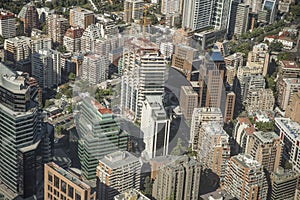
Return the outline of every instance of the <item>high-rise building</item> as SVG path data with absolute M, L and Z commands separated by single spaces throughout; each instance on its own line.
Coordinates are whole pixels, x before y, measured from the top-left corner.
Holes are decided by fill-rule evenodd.
M 186 156 L 182 156 L 173 162 L 163 165 L 158 168 L 157 174 L 153 184 L 152 196 L 156 199 L 168 199 L 189 200 L 197 200 L 199 197 L 200 188 L 200 184 L 201 164 L 193 158 L 189 158 Z
M 75 52 L 79 52 L 81 49 L 81 38 L 83 34 L 84 30 L 84 29 L 77 27 L 69 27 L 66 32 L 64 37 L 63 38 L 63 43 L 66 48 L 67 51 Z
M 253 50 L 248 53 L 247 65 L 246 63 L 246 65 L 252 68 L 253 67 L 257 67 L 261 68 L 262 74 L 264 76 L 266 76 L 268 72 L 269 58 L 269 56 L 268 45 L 264 43 L 261 43 L 253 46 Z
M 100 103 L 89 97 L 88 97 L 83 100 L 81 107 L 81 114 L 77 122 L 76 120 L 79 137 L 78 148 L 78 153 L 80 161 L 82 172 L 83 177 L 87 179 L 92 179 L 96 177 L 96 168 L 98 164 L 99 159 L 103 158 L 104 155 L 114 152 L 118 150 L 127 150 L 128 136 L 126 132 L 122 131 L 118 125 L 113 117 L 112 112 L 108 109 L 102 107 Z
M 170 14 L 179 13 L 180 11 L 180 5 L 181 1 L 179 0 L 162 0 L 161 5 L 161 13 L 165 15 Z
M 106 80 L 108 75 L 108 67 L 109 63 L 106 57 L 96 54 L 89 54 L 85 56 L 82 64 L 82 69 L 83 73 L 82 75 L 82 79 L 86 80 L 92 85 L 98 84 Z
M 276 133 L 280 136 L 281 141 L 283 144 L 283 150 L 282 157 L 283 161 L 282 163 L 288 162 L 292 164 L 293 165 L 293 169 L 299 173 L 300 173 L 300 165 L 299 161 L 300 157 L 299 146 L 299 142 L 300 128 L 300 124 L 297 123 L 288 118 L 275 118 L 275 129 Z
M 27 75 L 11 71 L 9 68 L 0 63 L 0 134 L 0 181 L 11 191 L 15 194 L 18 194 L 25 198 L 33 195 L 36 190 L 36 170 L 38 166 L 35 151 L 38 145 L 37 138 L 41 138 L 42 134 L 39 105 L 37 99 L 37 87 Z M 28 155 L 33 152 L 32 156 Z M 30 168 L 26 168 L 26 166 L 30 166 Z M 21 172 L 26 171 L 26 173 Z
M 211 25 L 213 8 L 213 1 L 207 0 L 187 0 L 183 2 L 183 10 L 182 23 L 182 27 L 185 28 L 189 29 L 193 31 L 201 29 L 207 28 Z
M 47 17 L 46 26 L 46 32 L 51 38 L 54 43 L 64 44 L 63 43 L 63 38 L 69 26 L 69 23 L 67 19 L 60 15 L 56 14 L 52 14 Z
M 26 36 L 31 36 L 31 33 L 32 29 L 37 28 L 39 28 L 39 19 L 37 10 L 33 2 L 31 1 L 22 8 L 18 16 L 23 23 L 24 28 L 24 32 Z
M 139 190 L 140 188 L 141 164 L 138 158 L 126 151 L 117 151 L 106 155 L 99 160 L 99 164 L 97 168 L 97 199 L 102 200 L 113 200 L 114 196 L 119 194 L 125 192 L 130 189 L 134 189 Z
M 284 199 L 294 199 L 295 193 L 295 191 L 299 184 L 299 174 L 291 170 L 285 170 L 281 167 L 279 167 L 276 171 L 272 173 L 270 177 L 271 181 L 271 200 Z
M 125 0 L 124 3 L 124 20 L 126 23 L 130 23 L 134 20 L 141 19 L 143 18 L 144 8 L 144 1 L 142 0 Z
M 213 1 L 212 9 L 213 7 L 212 17 L 212 21 L 211 23 L 215 30 L 226 30 L 227 28 L 230 15 L 230 1 L 228 0 L 224 0 L 218 1 Z
M 0 35 L 4 38 L 11 38 L 16 36 L 16 20 L 14 14 L 9 12 L 5 10 L 0 10 Z
M 283 89 L 281 94 L 279 96 L 278 94 L 278 99 L 279 107 L 283 110 L 285 111 L 290 104 L 293 103 L 292 98 L 293 100 L 293 96 L 297 94 L 298 91 L 300 91 L 300 78 L 286 78 L 288 79 L 283 79 Z
M 248 139 L 253 133 L 255 130 L 254 126 L 253 126 L 248 118 L 244 118 L 238 117 L 237 120 L 237 122 L 234 128 L 233 133 L 233 138 L 235 141 L 234 147 L 235 151 L 241 153 L 245 153 L 245 151 Z
M 83 33 L 81 39 L 81 49 L 82 51 L 91 52 L 95 52 L 96 50 L 96 39 L 102 38 L 101 37 L 101 33 L 100 24 L 96 23 L 98 24 L 92 24 L 87 27 Z
M 249 14 L 250 10 L 249 5 L 241 3 L 239 5 L 238 3 L 237 9 L 235 23 L 234 34 L 239 35 L 240 35 L 247 31 L 248 30 L 248 26 Z
M 220 108 L 216 108 L 212 107 L 213 108 L 207 107 L 204 107 L 200 108 L 195 108 L 194 110 L 191 124 L 190 141 L 192 145 L 192 149 L 193 151 L 197 151 L 200 150 L 199 147 L 202 142 L 203 138 L 202 139 L 203 135 L 200 134 L 202 126 L 201 125 L 205 122 L 214 122 L 223 126 L 223 117 Z
M 70 25 L 74 27 L 79 27 L 85 29 L 91 24 L 94 24 L 95 22 L 95 17 L 93 12 L 89 10 L 80 7 L 76 7 L 71 9 L 70 10 Z
M 162 95 L 164 92 L 164 88 L 165 82 L 167 75 L 167 69 L 165 61 L 162 55 L 155 51 L 152 44 L 145 44 L 151 47 L 145 47 L 145 49 L 140 51 L 139 52 L 139 48 L 129 48 L 124 50 L 123 59 L 122 74 L 123 72 L 121 87 L 121 107 L 124 114 L 129 115 L 132 120 L 140 120 L 141 117 L 142 105 L 146 95 Z
M 262 10 L 267 12 L 267 22 L 270 24 L 274 23 L 275 19 L 276 21 L 277 13 L 278 10 L 277 9 L 278 2 L 277 0 L 264 0 L 262 8 Z
M 242 154 L 238 154 L 238 155 L 231 157 L 228 165 L 227 172 L 225 178 L 224 189 L 230 194 L 240 200 L 256 199 L 265 200 L 267 199 L 267 193 L 268 189 L 267 180 L 261 164 L 260 164 L 250 156 Z
M 285 117 L 291 118 L 294 121 L 300 124 L 300 91 L 297 92 L 299 93 L 294 94 L 292 99 L 291 102 L 287 108 L 285 113 Z
M 45 88 L 51 88 L 60 84 L 61 84 L 61 77 L 60 52 L 50 49 L 42 49 L 44 50 L 40 50 L 32 55 L 32 73 L 33 77 L 35 77 L 40 87 Z
M 280 139 L 278 135 L 273 132 L 264 132 L 258 131 L 260 132 L 254 132 L 249 138 L 247 142 L 246 149 L 245 153 L 252 156 L 255 160 L 257 160 L 271 175 L 271 173 L 276 171 L 280 164 L 281 159 L 282 147 Z
M 229 20 L 227 30 L 227 35 L 231 38 L 234 34 L 235 26 L 237 19 L 237 15 L 238 5 L 243 1 L 239 0 L 232 0 L 230 1 L 230 5 Z
M 16 66 L 18 70 L 23 71 L 30 73 L 31 53 L 31 48 L 30 50 L 31 44 L 31 39 L 28 37 L 23 36 L 19 36 L 19 37 L 10 38 L 5 40 L 4 45 L 4 47 L 5 61 L 9 61 L 14 63 Z
M 143 134 L 143 140 L 145 144 L 144 156 L 149 159 L 153 158 L 157 156 L 164 156 L 168 155 L 169 140 L 170 128 L 170 120 L 167 115 L 162 102 L 162 97 L 160 96 L 147 95 L 144 102 L 143 102 L 141 122 L 141 130 Z
M 179 102 L 180 106 L 180 109 L 186 119 L 192 119 L 193 111 L 194 113 L 194 108 L 197 108 L 198 104 L 198 96 L 197 92 L 194 91 L 192 86 L 181 86 L 180 94 L 180 98 Z
M 248 91 L 246 102 L 246 109 L 248 112 L 259 111 L 269 111 L 273 110 L 275 102 L 275 100 L 273 92 L 270 88 L 266 89 L 252 89 Z
M 224 122 L 227 123 L 231 121 L 229 120 L 232 120 L 234 115 L 235 107 L 235 103 L 236 97 L 235 93 L 231 91 L 232 92 L 228 92 L 226 95 L 225 111 L 224 114 Z
M 199 135 L 200 140 L 199 141 L 197 149 L 199 159 L 203 165 L 203 169 L 209 169 L 219 177 L 221 184 L 224 182 L 226 171 L 227 164 L 229 160 L 230 154 L 229 135 L 225 132 L 223 128 L 223 124 L 213 121 L 208 122 L 202 122 L 200 126 Z
M 96 192 L 92 192 L 92 188 L 88 184 L 84 182 L 72 171 L 67 171 L 56 164 L 52 162 L 45 164 L 44 171 L 44 199 L 85 199 L 96 200 Z
M 36 36 L 32 36 L 31 39 L 31 44 L 30 48 L 31 50 L 31 54 L 33 54 L 40 51 L 40 50 L 47 49 L 52 49 L 52 42 L 51 38 L 47 35 L 38 35 Z

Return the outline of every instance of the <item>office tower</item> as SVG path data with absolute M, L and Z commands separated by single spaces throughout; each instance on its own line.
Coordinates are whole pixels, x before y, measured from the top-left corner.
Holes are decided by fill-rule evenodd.
M 235 107 L 235 103 L 236 97 L 235 93 L 231 91 L 232 92 L 228 92 L 226 95 L 225 111 L 224 114 L 224 122 L 227 123 L 231 121 L 233 119 Z
M 167 69 L 165 61 L 163 57 L 156 51 L 155 51 L 152 46 L 149 47 L 145 47 L 145 50 L 139 52 L 138 49 L 130 48 L 124 50 L 122 68 L 123 73 L 121 85 L 121 109 L 123 113 L 129 115 L 132 120 L 140 120 L 141 117 L 142 105 L 146 95 L 163 95 L 165 82 L 167 75 Z M 151 44 L 145 44 L 148 45 L 153 45 Z
M 281 143 L 279 136 L 273 132 L 265 132 L 257 131 L 259 132 L 254 132 L 249 138 L 247 142 L 245 153 L 246 154 L 250 155 L 256 160 L 267 170 L 269 174 L 276 171 L 279 166 L 281 159 L 282 146 Z
M 46 32 L 51 38 L 54 44 L 55 43 L 63 44 L 63 38 L 69 26 L 69 23 L 67 19 L 60 15 L 56 14 L 52 14 L 47 17 L 46 26 Z
M 228 20 L 227 35 L 231 38 L 234 34 L 235 26 L 237 19 L 237 15 L 238 5 L 243 1 L 239 0 L 231 0 L 230 3 L 229 22 Z
M 250 156 L 242 154 L 238 154 L 238 155 L 231 157 L 228 165 L 227 172 L 225 178 L 224 189 L 230 194 L 240 200 L 257 199 L 266 200 L 267 198 L 268 185 L 262 165 L 260 164 Z
M 30 46 L 31 44 L 31 39 L 28 37 L 23 36 L 19 36 L 19 37 L 10 38 L 5 40 L 4 45 L 4 49 L 5 61 L 9 61 L 14 63 L 18 69 L 18 70 L 23 71 L 30 73 L 31 52 Z
M 179 99 L 180 109 L 181 111 L 185 117 L 185 119 L 192 119 L 192 117 L 194 109 L 195 108 L 198 106 L 198 94 L 193 90 L 192 86 L 181 86 L 180 95 L 180 101 Z
M 99 160 L 99 164 L 97 167 L 97 199 L 104 200 L 113 200 L 113 197 L 130 189 L 134 189 L 139 190 L 140 186 L 141 164 L 138 158 L 126 151 L 117 151 L 106 155 Z
M 264 0 L 263 7 L 262 5 L 262 10 L 267 12 L 267 22 L 270 24 L 274 23 L 275 20 L 277 16 L 277 7 L 278 1 L 276 0 Z
M 31 33 L 32 29 L 37 28 L 39 28 L 39 20 L 37 10 L 33 2 L 31 1 L 22 8 L 18 16 L 23 23 L 24 28 L 24 32 L 26 36 L 31 36 Z
M 264 43 L 261 43 L 253 46 L 253 50 L 248 53 L 248 57 L 246 66 L 252 67 L 256 67 L 261 68 L 262 75 L 265 76 L 267 75 L 269 62 L 269 56 L 268 45 Z
M 143 153 L 147 160 L 158 156 L 163 156 L 168 155 L 169 140 L 170 126 L 170 120 L 167 115 L 163 105 L 161 96 L 147 95 L 144 102 L 143 102 L 141 122 L 141 131 L 143 135 L 142 137 L 145 144 L 145 149 Z
M 246 110 L 247 112 L 260 111 L 272 111 L 274 107 L 275 103 L 275 99 L 274 97 L 273 92 L 270 88 L 268 89 L 252 89 L 248 91 L 246 102 Z
M 213 1 L 207 0 L 201 0 L 203 1 L 197 0 L 188 0 L 183 2 L 182 28 L 183 27 L 184 28 L 190 29 L 192 31 L 207 28 L 211 25 L 211 21 L 213 5 Z
M 86 80 L 92 85 L 98 84 L 106 80 L 107 79 L 108 71 L 108 66 L 109 64 L 107 58 L 103 56 L 96 54 L 89 54 L 85 56 L 82 64 L 82 69 L 83 73 L 82 75 L 82 79 Z
M 241 153 L 245 153 L 245 151 L 248 139 L 253 133 L 255 130 L 254 126 L 253 126 L 248 118 L 244 118 L 238 117 L 237 120 L 237 122 L 234 128 L 233 133 L 233 138 L 235 141 L 235 151 Z
M 229 160 L 230 156 L 229 136 L 223 129 L 223 124 L 213 121 L 207 122 L 202 122 L 200 126 L 199 133 L 199 142 L 197 148 L 193 148 L 193 150 L 197 149 L 199 159 L 203 165 L 203 169 L 209 169 L 220 178 L 221 184 L 223 184 L 226 171 L 227 164 Z
M 83 101 L 80 107 L 81 113 L 76 123 L 78 128 L 77 129 L 79 137 L 78 146 L 78 153 L 80 161 L 82 172 L 83 177 L 90 180 L 96 177 L 96 168 L 98 165 L 98 160 L 102 158 L 105 155 L 114 152 L 118 150 L 127 150 L 127 140 L 128 136 L 127 133 L 122 131 L 114 119 L 112 113 L 109 109 L 102 107 L 100 103 L 89 97 L 86 97 Z
M 261 11 L 262 7 L 263 0 L 245 0 L 245 1 L 244 3 L 250 6 L 252 12 L 257 13 L 259 13 Z
M 187 200 L 197 200 L 199 197 L 200 184 L 201 164 L 193 158 L 189 158 L 186 156 L 182 156 L 173 162 L 163 165 L 158 168 L 157 174 L 153 184 L 152 195 L 155 199 L 167 199 L 172 198 L 170 199 Z
M 230 1 L 228 0 L 223 0 L 219 1 L 213 1 L 213 3 L 212 10 L 213 8 L 212 15 L 212 21 L 211 23 L 215 30 L 226 30 L 228 25 L 230 10 Z
M 33 54 L 40 51 L 40 50 L 47 49 L 52 49 L 52 42 L 51 38 L 47 35 L 38 35 L 36 36 L 32 36 L 31 39 L 31 44 L 30 48 L 31 50 L 31 54 Z
M 87 27 L 83 33 L 81 39 L 81 49 L 82 51 L 91 52 L 95 52 L 96 50 L 96 39 L 102 38 L 101 37 L 101 35 L 100 24 L 96 23 L 98 24 L 92 24 Z
M 35 77 L 40 87 L 45 88 L 51 88 L 55 86 L 57 86 L 61 84 L 61 77 L 60 52 L 50 49 L 42 49 L 44 50 L 40 50 L 32 55 L 32 73 L 33 77 Z
M 223 117 L 220 108 L 216 108 L 212 107 L 213 108 L 207 107 L 203 107 L 201 108 L 195 108 L 193 113 L 191 125 L 190 140 L 191 140 L 192 148 L 193 151 L 197 151 L 201 149 L 199 149 L 199 144 L 201 144 L 203 135 L 200 134 L 201 128 L 202 128 L 201 125 L 206 122 L 214 122 L 217 124 L 221 124 L 223 127 Z
M 27 198 L 29 194 L 33 196 L 36 182 L 34 175 L 28 182 L 28 179 L 32 174 L 36 168 L 34 167 L 37 161 L 33 158 L 30 163 L 25 156 L 25 150 L 32 149 L 31 145 L 35 144 L 37 138 L 42 136 L 39 106 L 37 100 L 37 87 L 33 83 L 31 86 L 31 79 L 26 75 L 18 74 L 12 71 L 7 67 L 0 63 L 0 72 L 1 76 L 0 83 L 0 166 L 0 177 L 1 183 L 5 185 L 8 189 L 8 190 Z M 31 171 L 24 175 L 21 170 L 24 170 L 23 165 L 24 162 L 32 166 Z
M 52 162 L 45 164 L 44 171 L 44 199 L 85 199 L 96 200 L 96 192 L 92 192 L 92 188 L 87 184 L 80 179 L 73 171 L 67 171 L 60 167 L 56 164 Z
M 286 199 L 294 199 L 295 191 L 298 186 L 299 182 L 299 174 L 293 171 L 289 170 L 285 170 L 281 167 L 280 166 L 277 170 L 272 173 L 270 177 L 271 179 L 271 200 Z
M 300 124 L 300 91 L 297 92 L 299 93 L 294 94 L 292 99 L 291 102 L 287 108 L 285 113 L 285 117 L 290 118 L 294 121 Z
M 292 164 L 293 165 L 293 169 L 299 173 L 300 173 L 300 165 L 298 161 L 299 159 L 299 142 L 298 137 L 300 133 L 300 124 L 297 123 L 288 118 L 275 118 L 275 129 L 276 133 L 280 136 L 281 141 L 283 144 L 282 163 L 288 162 Z
M 199 50 L 182 44 L 179 44 L 175 46 L 175 50 L 173 55 L 172 58 L 172 67 L 176 68 L 176 69 L 181 71 L 186 76 L 188 80 L 190 80 L 194 62 L 197 59 L 199 59 Z
M 80 7 L 76 7 L 72 9 L 70 9 L 70 25 L 74 27 L 79 27 L 85 29 L 91 24 L 94 24 L 95 22 L 95 17 L 93 12 L 89 10 Z
M 2 10 L 1 8 L 0 13 L 0 35 L 4 38 L 11 38 L 16 36 L 16 20 L 14 14 L 9 12 L 10 11 Z
M 120 194 L 116 196 L 114 196 L 114 200 L 134 200 L 132 199 L 139 200 L 150 200 L 149 198 L 144 195 L 139 191 L 134 189 L 131 189 L 127 191 Z
M 241 3 L 239 5 L 238 3 L 236 16 L 235 23 L 234 34 L 239 35 L 240 35 L 247 31 L 248 29 L 248 22 L 249 14 L 250 10 L 249 5 Z
M 300 91 L 300 78 L 289 78 L 281 80 L 283 84 L 282 87 L 282 91 L 280 95 L 278 95 L 278 103 L 280 108 L 285 111 L 290 104 L 293 103 L 292 98 L 293 100 L 293 96 L 297 94 L 298 91 Z
M 180 9 L 180 0 L 162 0 L 161 5 L 161 13 L 165 15 L 170 14 L 179 13 Z
M 215 46 L 212 51 L 204 58 L 203 62 L 200 66 L 199 73 L 199 80 L 200 90 L 199 94 L 200 98 L 199 106 L 204 107 L 216 107 L 221 108 L 223 114 L 224 113 L 225 107 L 225 90 L 223 84 L 224 79 L 225 63 L 220 51 Z
M 143 17 L 144 9 L 144 1 L 142 0 L 125 0 L 124 3 L 124 20 L 126 23 L 130 23 L 135 20 L 144 18 Z
M 77 27 L 72 27 L 68 28 L 63 38 L 63 44 L 66 48 L 67 51 L 75 52 L 79 52 L 81 49 L 81 38 L 83 34 L 84 30 L 84 29 Z

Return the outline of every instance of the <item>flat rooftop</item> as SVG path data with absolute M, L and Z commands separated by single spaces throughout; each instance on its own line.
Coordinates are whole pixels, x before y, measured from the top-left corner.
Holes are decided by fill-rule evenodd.
M 104 156 L 104 158 L 99 161 L 107 166 L 112 169 L 116 169 L 121 167 L 125 165 L 131 164 L 135 162 L 139 162 L 139 159 L 130 153 L 126 151 L 118 151 L 111 153 Z

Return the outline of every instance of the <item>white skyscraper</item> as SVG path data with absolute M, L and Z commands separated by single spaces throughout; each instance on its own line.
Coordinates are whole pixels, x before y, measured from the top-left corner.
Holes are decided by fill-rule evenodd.
M 209 27 L 211 25 L 213 4 L 213 1 L 209 0 L 185 0 L 184 3 L 183 7 L 182 26 L 183 28 L 187 28 L 193 30 L 197 30 Z
M 40 87 L 45 88 L 51 88 L 51 87 L 59 85 L 61 82 L 61 73 L 60 56 L 61 56 L 59 52 L 51 49 L 42 49 L 44 50 L 40 50 L 32 55 L 32 76 L 36 78 L 38 83 Z
M 154 50 L 153 47 L 143 47 L 146 48 L 150 48 L 145 50 L 130 48 L 124 51 L 123 58 L 122 75 L 121 96 L 121 108 L 124 114 L 128 116 L 133 120 L 140 120 L 141 116 L 142 106 L 146 95 L 163 95 L 165 82 L 167 75 L 167 69 L 164 57 Z M 152 43 L 147 45 L 153 45 Z
M 82 69 L 83 73 L 82 77 L 83 79 L 88 81 L 91 84 L 97 84 L 102 82 L 106 80 L 108 71 L 108 67 L 109 63 L 107 58 L 104 56 L 103 56 L 96 54 L 89 54 L 85 56 L 82 64 Z
M 141 122 L 141 129 L 143 136 L 143 140 L 145 144 L 145 149 L 144 151 L 146 158 L 150 159 L 155 157 L 159 155 L 159 156 L 163 156 L 168 155 L 169 136 L 170 128 L 170 120 L 168 118 L 164 109 L 161 96 L 156 96 L 148 95 L 143 103 Z

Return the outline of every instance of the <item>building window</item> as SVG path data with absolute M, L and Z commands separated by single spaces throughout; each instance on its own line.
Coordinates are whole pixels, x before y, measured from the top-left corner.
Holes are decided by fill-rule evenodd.
M 81 194 L 80 193 L 76 191 L 76 193 L 75 200 L 81 200 Z
M 54 186 L 57 188 L 59 188 L 59 178 L 54 175 Z
M 52 183 L 53 180 L 52 173 L 49 172 L 48 175 L 48 182 L 51 183 Z
M 62 179 L 61 182 L 61 191 L 65 193 L 66 193 L 66 181 L 65 183 Z
M 72 198 L 74 197 L 74 188 L 72 186 L 68 185 L 68 196 Z

